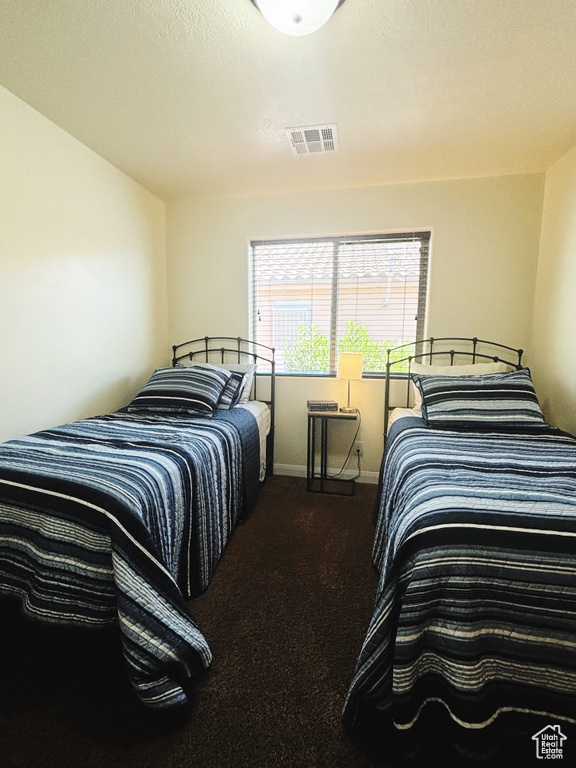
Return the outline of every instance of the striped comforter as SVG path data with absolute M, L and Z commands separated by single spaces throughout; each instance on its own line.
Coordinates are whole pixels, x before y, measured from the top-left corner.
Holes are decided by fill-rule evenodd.
M 162 708 L 186 702 L 182 684 L 191 676 L 209 666 L 212 656 L 206 640 L 188 611 L 185 599 L 206 589 L 225 544 L 258 482 L 259 440 L 255 418 L 245 409 L 232 409 L 211 419 L 119 413 L 84 420 L 0 444 L 0 593 L 18 598 L 28 616 L 59 624 L 94 626 L 119 625 L 129 676 L 138 696 L 148 706 Z
M 344 721 L 352 727 L 375 707 L 392 720 L 398 729 L 411 729 L 430 701 L 443 703 L 455 722 L 472 729 L 486 728 L 503 712 L 533 713 L 574 723 L 576 714 L 576 439 L 558 432 L 519 435 L 466 433 L 427 429 L 419 418 L 398 419 L 390 433 L 382 475 L 373 558 L 380 577 L 374 613 L 360 655 L 344 707 Z

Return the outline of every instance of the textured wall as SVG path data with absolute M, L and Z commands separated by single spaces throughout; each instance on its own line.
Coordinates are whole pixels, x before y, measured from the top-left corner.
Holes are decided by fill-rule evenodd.
M 576 146 L 547 172 L 546 181 L 540 252 L 538 266 L 531 354 L 533 373 L 538 392 L 546 415 L 551 422 L 566 430 L 576 434 L 576 190 Z
M 0 440 L 112 409 L 122 406 L 159 361 L 168 360 L 164 204 L 10 93 L 0 87 L 0 329 L 0 357 L 2 368 L 0 379 Z

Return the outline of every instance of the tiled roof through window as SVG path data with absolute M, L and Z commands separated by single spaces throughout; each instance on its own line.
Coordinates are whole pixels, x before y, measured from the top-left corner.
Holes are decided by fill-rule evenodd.
M 378 277 L 390 279 L 405 279 L 418 276 L 420 264 L 420 242 L 416 241 L 401 242 L 397 243 L 361 241 L 348 243 L 340 246 L 339 257 L 339 271 L 340 279 L 359 277 Z M 332 280 L 333 250 L 334 246 L 331 241 L 296 242 L 259 245 L 260 253 L 258 276 L 259 281 L 291 281 L 300 282 L 312 280 Z M 263 249 L 266 255 L 262 260 Z

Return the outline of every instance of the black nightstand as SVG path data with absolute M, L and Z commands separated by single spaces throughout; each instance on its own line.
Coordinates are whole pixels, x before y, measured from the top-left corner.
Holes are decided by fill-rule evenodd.
M 359 412 L 347 413 L 336 411 L 314 411 L 308 410 L 307 483 L 307 491 L 319 493 L 346 495 L 353 496 L 355 492 L 355 481 L 341 478 L 332 478 L 327 475 L 328 424 L 332 421 L 339 420 L 357 420 Z M 316 440 L 320 439 L 320 469 L 318 474 L 316 471 Z

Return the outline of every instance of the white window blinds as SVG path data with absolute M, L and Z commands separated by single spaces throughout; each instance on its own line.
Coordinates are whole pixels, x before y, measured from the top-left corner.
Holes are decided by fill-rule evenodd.
M 345 237 L 303 240 L 255 241 L 251 243 L 251 331 L 253 340 L 276 348 L 277 371 L 298 373 L 329 373 L 335 371 L 337 351 L 342 350 L 363 352 L 365 372 L 384 372 L 387 349 L 423 336 L 430 232 L 415 232 L 379 236 Z

